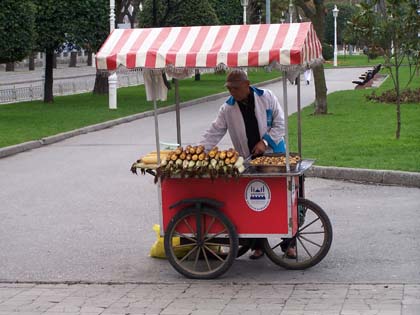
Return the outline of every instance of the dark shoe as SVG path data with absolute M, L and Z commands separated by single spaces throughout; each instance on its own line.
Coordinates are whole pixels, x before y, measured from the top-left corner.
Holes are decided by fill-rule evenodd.
M 259 259 L 264 256 L 264 252 L 261 250 L 254 250 L 254 251 L 249 257 L 250 259 L 255 260 Z

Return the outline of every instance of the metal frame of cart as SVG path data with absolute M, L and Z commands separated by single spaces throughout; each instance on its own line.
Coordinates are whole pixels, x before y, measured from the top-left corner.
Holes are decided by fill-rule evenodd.
M 250 237 L 264 238 L 264 248 L 269 258 L 278 265 L 291 269 L 303 269 L 318 263 L 328 252 L 332 239 L 332 229 L 328 217 L 322 209 L 312 202 L 304 199 L 303 174 L 312 164 L 313 160 L 303 160 L 295 170 L 291 170 L 289 161 L 287 79 L 294 81 L 305 70 L 322 61 L 321 46 L 311 23 L 293 23 L 289 24 L 271 24 L 216 26 L 175 27 L 144 29 L 114 30 L 96 55 L 97 69 L 108 71 L 116 71 L 118 67 L 143 70 L 148 73 L 160 73 L 164 71 L 174 78 L 180 79 L 191 75 L 195 69 L 222 67 L 230 68 L 247 67 L 266 67 L 283 71 L 283 99 L 285 119 L 286 169 L 283 173 L 261 174 L 251 167 L 237 179 L 227 181 L 206 179 L 166 179 L 158 182 L 158 193 L 161 221 L 161 226 L 165 228 L 165 251 L 172 266 L 183 275 L 192 278 L 214 278 L 226 272 L 236 257 L 242 254 L 251 246 Z M 231 208 L 247 208 L 261 214 L 257 221 L 270 212 L 263 222 L 265 227 L 254 230 L 243 222 L 235 227 L 226 215 L 223 203 Z M 159 164 L 160 146 L 157 101 L 157 85 L 154 74 L 151 81 L 153 94 L 156 147 Z M 299 241 L 303 247 L 303 252 L 308 258 L 302 261 L 288 257 L 284 254 L 290 246 L 299 246 Z M 178 79 L 175 83 L 177 134 L 177 141 L 181 145 L 180 118 L 178 91 Z M 301 156 L 300 95 L 300 80 L 297 80 L 298 138 L 298 151 Z M 280 206 L 286 209 L 286 217 L 277 218 L 275 208 Z M 268 190 L 272 191 L 273 204 L 264 205 Z M 310 238 L 323 235 L 321 245 Z M 313 256 L 308 250 L 309 246 L 319 247 Z M 236 211 L 227 215 L 241 221 Z M 319 230 L 311 230 L 316 224 L 320 224 Z M 248 219 L 252 221 L 254 217 L 248 212 Z M 225 194 L 232 187 L 232 195 Z M 286 195 L 286 201 L 277 195 Z M 273 244 L 269 240 L 277 237 Z

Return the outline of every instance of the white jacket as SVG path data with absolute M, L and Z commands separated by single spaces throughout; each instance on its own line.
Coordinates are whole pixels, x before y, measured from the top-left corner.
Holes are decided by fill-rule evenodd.
M 261 139 L 265 139 L 268 143 L 267 152 L 285 152 L 283 137 L 285 135 L 284 120 L 284 113 L 276 96 L 269 90 L 256 88 L 251 86 L 250 89 L 254 94 L 255 106 L 255 113 L 258 124 Z M 216 118 L 212 123 L 210 127 L 205 133 L 200 143 L 208 150 L 217 145 L 226 133 L 228 131 L 234 147 L 242 157 L 248 157 L 250 154 L 248 147 L 244 121 L 239 106 L 232 96 L 221 106 Z

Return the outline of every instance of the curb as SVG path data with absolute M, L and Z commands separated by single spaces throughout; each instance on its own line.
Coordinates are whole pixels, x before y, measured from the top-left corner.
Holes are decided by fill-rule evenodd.
M 310 177 L 315 177 L 329 179 L 350 181 L 366 183 L 412 187 L 420 188 L 420 173 L 388 170 L 381 170 L 361 169 L 340 167 L 313 166 L 304 174 Z
M 328 179 L 351 181 L 363 183 L 403 186 L 420 188 L 420 173 L 386 170 L 357 169 L 351 168 L 337 167 L 313 166 L 304 174 L 310 177 L 316 177 Z M 132 121 L 154 115 L 154 110 L 140 113 L 93 125 L 36 140 L 23 143 L 3 148 L 0 148 L 0 158 L 2 158 L 58 142 L 79 135 L 101 130 Z M 228 91 L 180 103 L 180 107 L 183 108 L 229 96 Z M 166 107 L 158 109 L 156 113 L 160 114 L 170 112 L 175 110 L 175 105 L 171 105 Z M 275 79 L 255 84 L 255 86 L 261 86 L 276 82 L 281 80 L 281 78 Z

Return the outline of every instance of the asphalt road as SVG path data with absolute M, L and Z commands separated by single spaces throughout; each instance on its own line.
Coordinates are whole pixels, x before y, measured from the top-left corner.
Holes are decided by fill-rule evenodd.
M 79 136 L 45 147 L 0 159 L 0 281 L 35 281 L 148 282 L 161 282 L 182 283 L 189 281 L 174 271 L 167 261 L 148 257 L 149 250 L 156 238 L 151 226 L 159 221 L 157 189 L 151 176 L 133 176 L 129 171 L 132 162 L 155 147 L 153 118 L 149 117 L 112 128 Z M 239 258 L 219 281 L 269 283 L 420 283 L 420 243 L 418 237 L 420 230 L 420 189 L 369 185 L 309 178 L 306 183 L 307 197 L 321 205 L 329 215 L 334 229 L 334 241 L 329 253 L 319 265 L 304 271 L 288 271 L 274 265 L 267 259 L 252 261 L 245 257 Z M 221 100 L 186 108 L 181 111 L 184 143 L 197 142 L 200 135 L 214 117 Z M 345 77 L 342 70 L 331 70 L 327 72 L 329 90 L 344 88 L 361 71 L 353 69 Z M 174 112 L 159 116 L 161 140 L 171 142 L 175 139 Z M 305 105 L 312 99 L 313 86 L 302 86 Z M 221 146 L 229 146 L 229 140 L 225 137 Z M 282 90 L 277 82 L 273 89 Z

